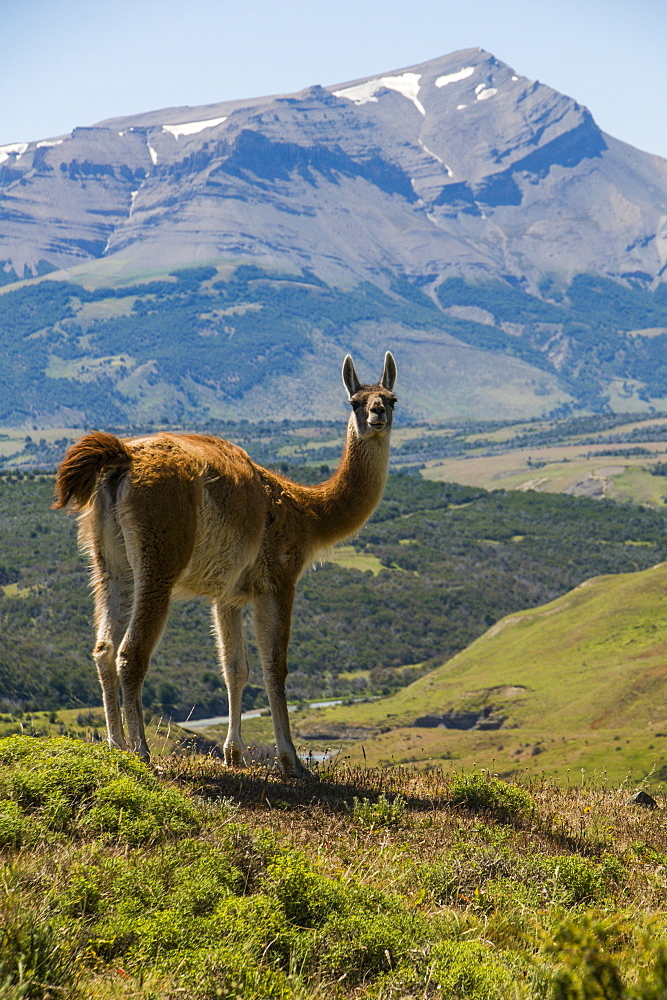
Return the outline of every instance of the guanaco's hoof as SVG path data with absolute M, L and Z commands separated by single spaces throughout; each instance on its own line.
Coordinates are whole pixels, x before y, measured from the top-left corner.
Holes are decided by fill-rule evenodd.
M 295 761 L 290 758 L 284 757 L 279 760 L 280 771 L 283 778 L 295 779 L 307 783 L 316 783 L 320 781 L 319 776 L 314 773 L 307 768 L 297 759 Z

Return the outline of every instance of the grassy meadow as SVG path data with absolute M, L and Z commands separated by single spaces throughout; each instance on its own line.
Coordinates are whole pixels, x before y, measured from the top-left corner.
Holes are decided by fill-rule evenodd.
M 664 951 L 667 842 L 662 804 L 652 810 L 628 801 L 629 788 L 608 783 L 556 785 L 540 777 L 515 785 L 482 770 L 319 766 L 317 784 L 284 782 L 267 769 L 232 770 L 209 756 L 168 756 L 149 768 L 130 755 L 63 736 L 40 740 L 21 734 L 0 741 L 0 996 L 5 1000 L 93 1000 L 219 1000 L 338 1000 L 448 997 L 452 1000 L 658 1000 L 667 991 L 667 957 Z
M 511 424 L 486 432 L 473 431 L 464 435 L 456 454 L 428 457 L 420 472 L 426 479 L 482 487 L 486 489 L 525 490 L 552 493 L 565 493 L 663 507 L 667 493 L 667 477 L 657 473 L 667 458 L 667 418 L 656 415 L 642 419 L 617 417 L 612 427 L 599 429 L 592 433 L 589 425 L 583 431 L 579 421 L 547 421 Z M 408 447 L 407 439 L 401 446 Z

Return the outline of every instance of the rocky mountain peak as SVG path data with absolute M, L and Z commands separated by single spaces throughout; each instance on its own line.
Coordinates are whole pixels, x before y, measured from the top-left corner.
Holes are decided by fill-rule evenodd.
M 327 281 L 352 283 L 392 272 L 434 285 L 449 275 L 513 277 L 535 290 L 545 277 L 565 283 L 582 270 L 612 275 L 643 274 L 648 284 L 659 279 L 666 261 L 667 163 L 604 136 L 585 107 L 545 85 L 527 79 L 483 49 L 467 49 L 416 65 L 334 85 L 313 85 L 300 93 L 149 112 L 76 129 L 68 136 L 0 149 L 0 258 L 6 274 L 21 276 L 95 260 L 126 270 L 183 266 L 201 260 L 241 259 L 294 271 L 306 266 Z

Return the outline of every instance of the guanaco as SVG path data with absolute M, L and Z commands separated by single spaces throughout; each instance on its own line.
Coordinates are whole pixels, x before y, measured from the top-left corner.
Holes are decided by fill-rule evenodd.
M 304 569 L 322 552 L 359 529 L 373 513 L 382 496 L 387 475 L 396 373 L 394 357 L 387 351 L 381 380 L 375 385 L 361 385 L 349 354 L 343 362 L 343 380 L 352 408 L 342 457 L 335 473 L 320 485 L 301 485 L 254 463 L 242 448 L 214 436 L 166 432 L 122 439 L 100 430 L 83 436 L 67 453 L 57 472 L 55 508 L 71 504 L 79 513 L 79 541 L 91 561 L 95 609 L 96 642 L 93 655 L 101 684 L 109 744 L 149 759 L 142 712 L 142 687 L 152 653 L 164 629 L 171 598 L 206 597 L 211 603 L 215 635 L 228 695 L 229 723 L 223 752 L 227 764 L 241 764 L 245 748 L 241 734 L 241 698 L 249 673 L 242 623 L 243 605 L 253 601 L 255 629 L 275 735 L 276 759 L 284 776 L 302 778 L 311 773 L 300 763 L 291 737 L 285 691 L 288 643 L 296 584 Z M 118 699 L 121 688 L 125 727 Z

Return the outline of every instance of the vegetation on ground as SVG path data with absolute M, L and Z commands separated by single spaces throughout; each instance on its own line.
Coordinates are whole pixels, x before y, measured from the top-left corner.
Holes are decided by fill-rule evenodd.
M 317 784 L 286 783 L 266 769 L 236 771 L 208 757 L 168 757 L 153 771 L 124 753 L 66 739 L 38 740 L 25 736 L 0 740 L 0 833 L 3 839 L 0 885 L 0 995 L 4 1000 L 110 998 L 144 1000 L 265 1000 L 430 998 L 552 1000 L 657 1000 L 667 988 L 667 964 L 664 953 L 667 838 L 661 812 L 628 803 L 628 789 L 590 786 L 559 788 L 538 779 L 521 788 L 483 772 L 416 771 L 412 769 L 321 768 Z M 170 824 L 158 810 L 167 805 Z

